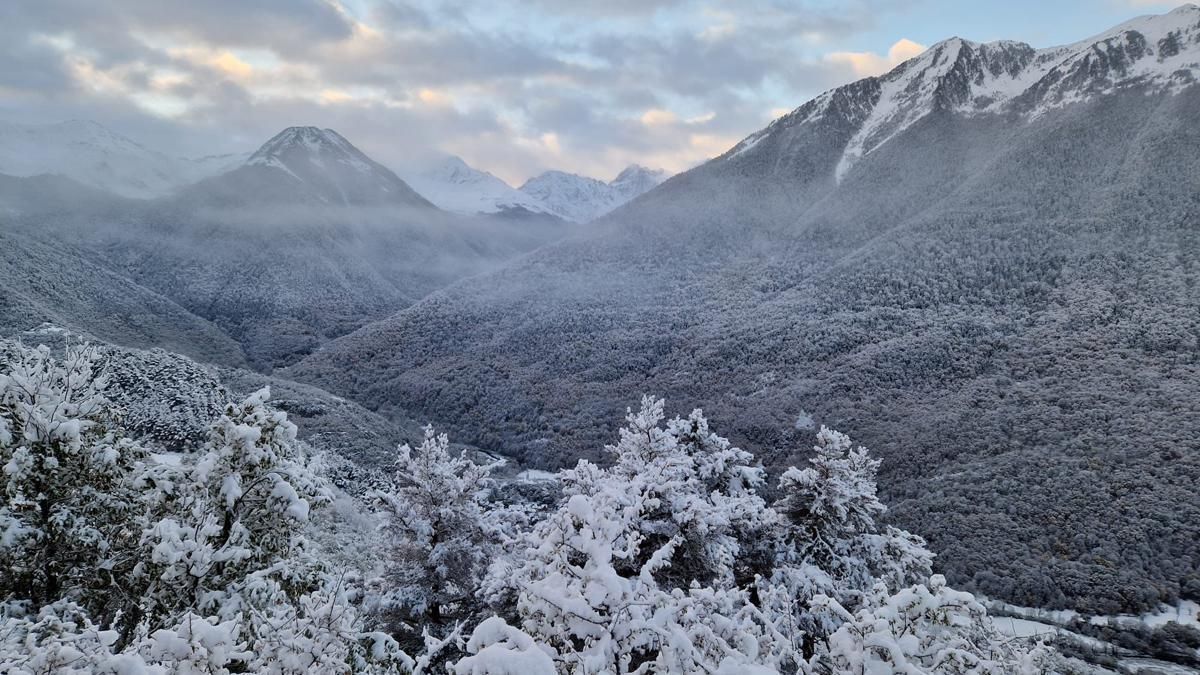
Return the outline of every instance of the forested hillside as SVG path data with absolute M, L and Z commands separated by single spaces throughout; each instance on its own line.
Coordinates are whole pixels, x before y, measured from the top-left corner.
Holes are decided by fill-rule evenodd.
M 675 178 L 614 215 L 590 237 L 552 245 L 493 275 L 465 281 L 330 345 L 289 372 L 375 408 L 386 402 L 430 417 L 474 444 L 507 451 L 534 465 L 557 467 L 594 452 L 625 391 L 655 391 L 703 408 L 771 466 L 785 465 L 810 438 L 808 430 L 785 431 L 801 416 L 846 430 L 886 453 L 884 498 L 895 505 L 893 523 L 925 531 L 951 581 L 1016 602 L 1103 612 L 1138 610 L 1197 594 L 1200 505 L 1192 489 L 1200 469 L 1192 440 L 1200 433 L 1195 372 L 1200 313 L 1195 293 L 1200 209 L 1200 88 L 1163 89 L 1112 61 L 1086 76 L 1113 88 L 1077 102 L 1029 111 L 1033 93 L 1001 112 L 967 113 L 945 102 L 962 90 L 956 64 L 984 48 L 952 41 L 930 50 L 924 80 L 917 59 L 879 81 L 865 80 L 822 96 L 716 160 Z M 841 174 L 844 156 L 894 77 L 932 83 L 933 103 Z M 1137 43 L 1134 31 L 1117 31 L 1098 44 Z

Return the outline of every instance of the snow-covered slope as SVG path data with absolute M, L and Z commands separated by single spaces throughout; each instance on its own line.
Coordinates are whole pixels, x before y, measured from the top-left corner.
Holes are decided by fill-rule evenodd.
M 246 205 L 276 203 L 334 206 L 411 206 L 427 208 L 433 206 L 389 169 L 371 159 L 334 130 L 309 127 L 288 127 L 269 140 L 236 169 L 197 184 L 185 196 L 189 199 L 229 205 Z
M 519 190 L 539 201 L 545 211 L 567 220 L 583 223 L 593 220 L 613 210 L 658 185 L 667 177 L 664 171 L 647 169 L 637 165 L 631 165 L 625 169 L 610 183 L 591 178 L 559 171 L 547 171 L 527 181 Z
M 457 156 L 448 156 L 428 167 L 407 173 L 404 178 L 417 192 L 442 209 L 463 214 L 504 212 L 513 209 L 523 209 L 535 213 L 541 213 L 545 210 L 538 200 L 512 187 L 492 173 L 473 168 Z
M 165 195 L 183 186 L 228 169 L 245 159 L 234 155 L 197 159 L 176 158 L 150 149 L 95 122 L 77 120 L 53 124 L 35 125 L 0 123 L 0 174 L 22 177 L 50 174 L 66 176 L 82 184 L 124 197 L 151 198 Z
M 774 135 L 798 133 L 801 127 L 835 118 L 853 128 L 835 172 L 839 181 L 858 161 L 935 110 L 948 110 L 967 115 L 991 113 L 1016 115 L 1025 119 L 1036 119 L 1053 110 L 1100 95 L 1135 86 L 1153 90 L 1175 90 L 1195 82 L 1200 71 L 1200 7 L 1190 3 L 1164 15 L 1142 16 L 1074 44 L 1038 49 L 1022 42 L 1002 41 L 981 44 L 955 37 L 939 43 L 879 78 L 868 78 L 825 93 L 739 143 L 720 159 L 734 159 L 752 152 L 763 140 Z
M 614 180 L 608 183 L 622 204 L 627 202 L 656 187 L 669 177 L 666 171 L 659 169 L 650 169 L 637 164 L 632 164 L 620 172 Z

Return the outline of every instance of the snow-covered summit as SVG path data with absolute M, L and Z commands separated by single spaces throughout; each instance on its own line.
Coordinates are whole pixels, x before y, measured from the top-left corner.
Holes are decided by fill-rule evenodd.
M 457 156 L 447 156 L 432 165 L 406 174 L 405 179 L 417 192 L 440 208 L 457 213 L 494 213 L 517 209 L 523 209 L 535 213 L 541 213 L 545 211 L 538 200 L 514 188 L 501 179 L 487 171 L 476 169 Z
M 623 197 L 622 203 L 629 201 L 659 185 L 669 177 L 666 171 L 659 169 L 652 169 L 636 164 L 632 164 L 620 172 L 609 184 L 617 193 Z
M 389 169 L 373 160 L 334 130 L 308 126 L 287 127 L 266 142 L 238 168 L 198 187 L 198 192 L 206 192 L 223 201 L 250 203 L 275 200 L 341 206 L 401 205 L 429 207 L 429 203 Z
M 557 170 L 550 170 L 531 178 L 518 189 L 489 172 L 472 167 L 458 156 L 446 156 L 432 164 L 407 172 L 406 179 L 420 194 L 441 208 L 460 213 L 501 213 L 516 210 L 551 215 L 571 222 L 584 223 L 599 217 L 653 188 L 667 179 L 667 173 L 633 164 L 623 170 L 610 182 Z
M 290 170 L 289 163 L 304 162 L 320 165 L 330 161 L 361 173 L 370 173 L 373 162 L 334 130 L 308 126 L 287 127 L 269 140 L 250 156 L 245 164 L 271 166 Z
M 596 179 L 560 171 L 547 171 L 527 181 L 519 190 L 537 199 L 547 212 L 573 222 L 589 222 L 615 209 L 660 184 L 667 176 L 665 171 L 647 169 L 635 164 L 621 171 L 613 181 L 607 183 Z
M 556 170 L 550 170 L 531 178 L 521 186 L 520 191 L 539 201 L 547 211 L 567 220 L 580 223 L 589 221 L 619 206 L 616 196 L 608 183 L 596 179 Z
M 1141 16 L 1090 38 L 1072 44 L 1040 49 L 1015 41 L 979 43 L 955 37 L 936 44 L 882 76 L 869 78 L 828 91 L 745 139 L 724 156 L 727 160 L 746 153 L 768 136 L 819 120 L 834 120 L 854 130 L 835 173 L 840 180 L 856 162 L 934 110 L 949 110 L 964 114 L 1016 114 L 1032 120 L 1054 109 L 1133 86 L 1169 92 L 1195 83 L 1200 72 L 1200 7 L 1190 3 L 1164 15 Z

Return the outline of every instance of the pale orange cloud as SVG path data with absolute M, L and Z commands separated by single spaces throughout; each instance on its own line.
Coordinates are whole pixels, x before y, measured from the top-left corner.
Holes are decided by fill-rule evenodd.
M 856 76 L 865 77 L 883 74 L 903 62 L 925 51 L 927 47 L 904 37 L 892 45 L 886 55 L 880 55 L 873 52 L 832 52 L 825 56 L 826 61 L 837 64 L 844 64 L 850 66 Z

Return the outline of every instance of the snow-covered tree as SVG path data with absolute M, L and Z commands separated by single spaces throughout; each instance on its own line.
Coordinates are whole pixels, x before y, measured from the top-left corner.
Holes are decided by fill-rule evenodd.
M 166 514 L 146 529 L 143 536 L 148 558 L 141 570 L 147 579 L 152 623 L 156 614 L 177 615 L 182 608 L 198 608 L 203 611 L 225 610 L 242 600 L 230 594 L 253 576 L 272 571 L 284 592 L 293 599 L 321 584 L 320 564 L 307 554 L 304 532 L 310 509 L 331 500 L 327 487 L 308 465 L 306 451 L 296 440 L 296 428 L 282 412 L 268 408 L 269 388 L 248 396 L 241 404 L 230 405 L 213 426 L 198 461 L 154 482 L 170 494 L 164 498 Z
M 643 498 L 645 506 L 632 526 L 644 540 L 641 557 L 630 560 L 627 572 L 637 572 L 648 560 L 648 556 L 674 539 L 671 564 L 655 572 L 663 582 L 686 588 L 693 582 L 729 586 L 752 578 L 765 564 L 760 546 L 776 518 L 756 492 L 766 479 L 762 468 L 753 465 L 753 456 L 711 431 L 702 412 L 696 409 L 686 418 L 675 418 L 664 425 L 663 400 L 644 396 L 638 412 L 629 411 L 617 444 L 605 449 L 615 458 L 611 468 L 597 472 L 592 465 L 581 464 L 580 470 L 563 472 L 564 493 L 594 495 L 615 489 Z
M 378 606 L 395 632 L 408 638 L 403 643 L 412 647 L 421 643 L 425 630 L 441 636 L 449 632 L 456 623 L 468 619 L 477 605 L 475 592 L 488 565 L 498 550 L 498 512 L 487 502 L 492 485 L 490 474 L 498 464 L 477 464 L 464 453 L 451 453 L 448 438 L 427 426 L 422 444 L 416 449 L 404 444 L 399 450 L 394 477 L 394 489 L 374 493 L 385 520 L 381 528 L 386 546 L 384 588 Z
M 877 497 L 877 472 L 880 460 L 871 457 L 865 447 L 854 448 L 849 436 L 823 427 L 818 434 L 811 465 L 803 469 L 793 467 L 784 472 L 779 481 L 780 497 L 774 506 L 787 523 L 787 561 L 815 566 L 829 575 L 845 595 L 870 590 L 878 580 L 895 589 L 929 577 L 932 556 L 920 538 L 894 528 L 880 528 L 877 520 L 887 509 Z
M 67 596 L 85 605 L 89 611 L 111 617 L 127 600 L 120 578 L 136 564 L 140 494 L 134 483 L 147 454 L 141 446 L 120 434 L 118 414 L 100 392 L 105 384 L 96 369 L 96 351 L 88 345 L 68 344 L 64 357 L 57 360 L 45 346 L 33 349 L 13 345 L 6 350 L 0 375 L 0 482 L 0 596 L 23 599 L 32 611 Z
M 876 520 L 887 510 L 877 497 L 876 475 L 879 464 L 864 447 L 854 447 L 847 435 L 821 427 L 809 468 L 791 468 L 783 473 L 779 482 L 779 497 L 773 506 L 780 518 L 775 564 L 771 572 L 757 579 L 758 596 L 765 613 L 807 658 L 812 656 L 821 640 L 841 625 L 843 616 L 814 601 L 819 596 L 831 597 L 853 612 L 878 583 L 894 591 L 929 578 L 933 556 L 920 538 L 893 527 L 880 527 Z
M 893 527 L 881 527 L 876 521 L 887 509 L 877 497 L 876 473 L 880 462 L 861 446 L 855 448 L 847 435 L 821 427 L 809 468 L 793 467 L 784 472 L 779 481 L 779 498 L 773 506 L 784 522 L 778 562 L 769 583 L 787 589 L 783 595 L 765 592 L 775 602 L 786 602 L 804 615 L 796 621 L 807 635 L 806 651 L 811 652 L 812 642 L 837 627 L 841 620 L 825 612 L 806 607 L 807 601 L 818 595 L 833 596 L 843 605 L 854 610 L 878 582 L 892 591 L 929 578 L 933 556 L 920 538 Z
M 527 539 L 525 559 L 493 565 L 485 590 L 502 604 L 512 602 L 522 630 L 544 645 L 563 673 L 700 672 L 726 667 L 782 664 L 794 660 L 788 643 L 750 601 L 750 593 L 736 584 L 741 552 L 753 550 L 755 537 L 775 521 L 772 513 L 754 492 L 762 473 L 748 464 L 753 458 L 710 432 L 700 412 L 663 426 L 663 401 L 646 397 L 637 413 L 630 411 L 618 444 L 609 449 L 615 456 L 613 468 L 604 469 L 585 461 L 561 474 L 567 498 L 561 507 L 535 526 Z

